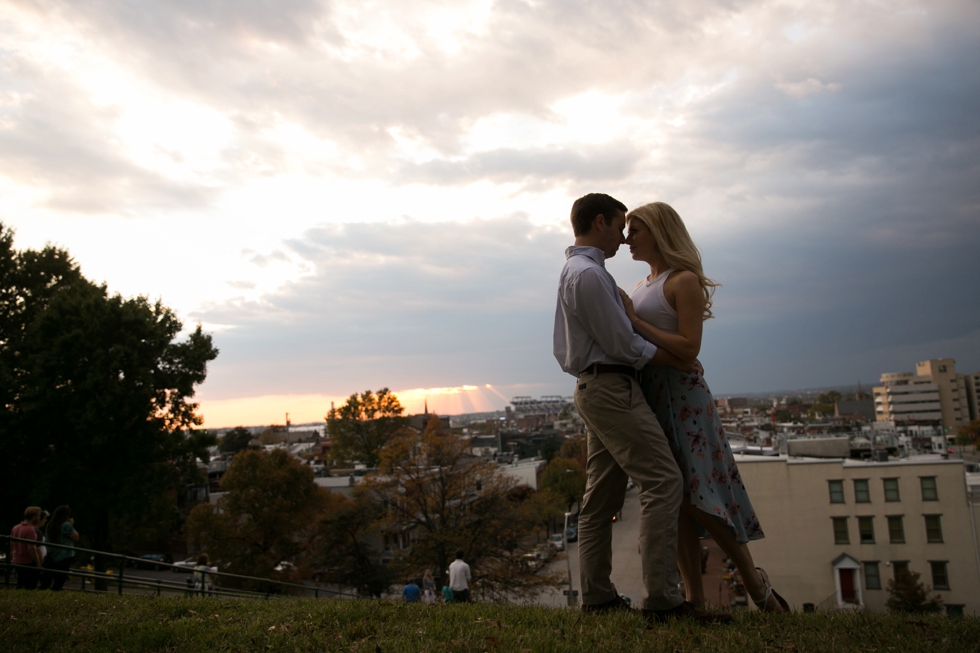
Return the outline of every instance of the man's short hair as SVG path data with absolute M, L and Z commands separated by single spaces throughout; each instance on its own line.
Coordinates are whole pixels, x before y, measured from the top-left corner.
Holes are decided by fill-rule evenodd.
M 30 521 L 41 514 L 41 508 L 37 506 L 30 506 L 25 509 L 24 516 L 24 521 Z
M 464 551 L 462 549 L 458 549 L 455 553 L 456 560 L 457 559 L 462 559 L 464 555 Z
M 590 232 L 596 216 L 601 214 L 609 218 L 616 211 L 626 212 L 627 208 L 623 203 L 606 194 L 598 193 L 590 193 L 576 200 L 573 204 L 571 211 L 571 220 L 574 236 L 583 236 Z

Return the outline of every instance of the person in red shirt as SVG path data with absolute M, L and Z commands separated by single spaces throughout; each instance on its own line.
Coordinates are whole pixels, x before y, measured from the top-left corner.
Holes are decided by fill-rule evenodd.
M 18 575 L 17 588 L 31 590 L 36 589 L 40 576 L 43 562 L 37 545 L 24 542 L 11 541 L 12 564 L 20 566 L 17 569 Z M 40 507 L 30 506 L 25 511 L 23 521 L 12 529 L 11 537 L 37 541 L 37 534 L 35 527 L 39 521 L 42 512 Z

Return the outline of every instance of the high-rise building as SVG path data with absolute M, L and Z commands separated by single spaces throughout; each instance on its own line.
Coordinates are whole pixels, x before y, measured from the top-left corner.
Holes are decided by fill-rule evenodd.
M 873 391 L 877 421 L 892 421 L 903 424 L 914 423 L 926 424 L 935 423 L 950 432 L 971 421 L 966 378 L 955 371 L 955 359 L 928 359 L 916 364 L 916 372 L 885 373 L 881 377 L 881 386 L 875 387 Z
M 964 376 L 967 398 L 967 404 L 970 421 L 980 419 L 980 397 L 977 396 L 980 391 L 980 373 Z

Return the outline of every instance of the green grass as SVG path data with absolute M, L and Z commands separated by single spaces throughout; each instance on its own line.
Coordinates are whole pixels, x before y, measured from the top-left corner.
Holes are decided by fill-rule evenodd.
M 684 651 L 980 651 L 980 618 L 953 619 L 938 617 L 849 614 L 766 615 L 754 612 L 739 613 L 734 625 L 700 627 L 681 622 L 647 631 L 639 614 L 583 615 L 578 611 L 509 605 L 424 605 L 390 602 L 295 599 L 252 600 L 103 595 L 0 590 L 0 648 L 7 652 L 34 651 L 126 651 L 194 652 L 245 651 L 267 652 L 346 651 L 366 653 L 432 651 L 554 651 Z

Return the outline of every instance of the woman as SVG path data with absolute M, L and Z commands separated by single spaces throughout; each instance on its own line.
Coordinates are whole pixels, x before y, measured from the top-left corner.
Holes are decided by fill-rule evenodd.
M 198 557 L 197 564 L 193 570 L 193 585 L 195 594 L 203 595 L 206 593 L 210 596 L 214 589 L 214 579 L 218 568 L 209 565 L 209 554 L 201 552 Z
M 704 605 L 699 525 L 715 540 L 740 571 L 746 589 L 759 609 L 776 612 L 789 611 L 786 602 L 773 590 L 764 571 L 756 568 L 746 542 L 765 537 L 753 510 L 703 376 L 703 369 L 698 362 L 696 372 L 685 372 L 668 366 L 646 366 L 641 384 L 645 397 L 660 421 L 684 477 L 684 497 L 678 523 L 678 564 L 690 603 Z M 678 214 L 666 203 L 656 202 L 635 209 L 627 215 L 627 240 L 633 260 L 647 262 L 652 273 L 628 296 L 623 293 L 624 306 L 635 329 L 643 338 L 685 360 L 695 360 L 700 351 L 703 321 L 711 317 L 711 297 L 717 284 L 703 274 L 700 255 Z
M 431 604 L 436 601 L 436 597 L 435 592 L 436 588 L 431 569 L 426 569 L 423 579 L 424 603 Z
M 37 538 L 39 555 L 45 568 L 48 566 L 49 562 L 47 555 L 48 551 L 45 545 L 47 538 L 45 534 L 46 529 L 46 525 L 51 516 L 49 512 L 42 509 L 38 522 L 35 526 L 35 530 Z M 50 589 L 52 580 L 51 575 L 46 571 L 41 572 L 38 588 L 42 590 Z
M 47 526 L 47 538 L 50 543 L 73 547 L 80 537 L 79 533 L 75 529 L 70 507 L 66 504 L 56 508 Z M 50 560 L 48 567 L 52 572 L 52 591 L 61 591 L 67 579 L 67 572 L 76 552 L 70 548 L 66 548 L 51 546 L 49 550 L 48 559 Z

